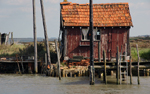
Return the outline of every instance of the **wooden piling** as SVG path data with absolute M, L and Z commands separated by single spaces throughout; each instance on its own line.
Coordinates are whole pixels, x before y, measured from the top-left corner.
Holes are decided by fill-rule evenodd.
M 63 77 L 65 77 L 65 69 L 63 69 L 62 74 L 63 72 Z
M 24 73 L 24 69 L 23 62 L 23 57 L 21 55 L 21 63 L 22 69 L 22 73 Z
M 89 32 L 90 38 L 90 85 L 94 85 L 95 83 L 95 75 L 94 62 L 94 48 L 93 50 L 94 46 L 94 42 L 93 29 L 93 0 L 90 0 L 90 5 L 89 3 L 90 10 L 89 8 L 90 12 L 89 10 L 90 14 L 89 12 L 90 16 L 89 18 L 90 28 L 89 30 L 90 34 Z
M 38 69 L 37 56 L 37 42 L 36 29 L 36 15 L 35 10 L 36 12 L 35 7 L 35 0 L 33 0 L 33 25 L 34 39 L 34 69 L 35 73 L 38 73 Z
M 45 63 L 47 66 L 47 53 L 45 53 Z
M 59 80 L 61 80 L 61 76 L 60 67 L 60 52 L 58 48 L 57 41 L 56 39 L 55 42 L 55 46 L 57 54 L 57 58 L 58 62 L 57 65 L 58 63 L 57 67 L 59 78 Z
M 72 77 L 72 72 L 70 72 L 70 77 Z
M 117 84 L 119 84 L 119 47 L 117 45 L 117 48 L 116 59 L 117 67 L 116 72 Z
M 138 59 L 138 64 L 137 71 L 138 75 L 137 73 L 138 79 L 137 77 L 138 86 L 140 83 L 139 75 L 140 77 L 139 70 L 139 66 L 140 60 L 138 48 L 138 45 L 136 44 L 137 53 Z
M 0 35 L 0 46 L 1 44 L 1 40 L 2 36 L 1 38 L 1 32 Z
M 21 74 L 20 66 L 18 60 L 18 55 L 16 55 L 16 58 L 19 71 L 19 74 Z
M 101 69 L 98 69 L 98 77 L 101 78 Z
M 149 69 L 146 69 L 146 76 L 149 76 Z
M 114 72 L 115 71 L 111 70 L 111 76 L 113 76 Z
M 101 44 L 99 40 L 98 42 L 98 59 L 100 63 L 101 61 Z
M 47 55 L 47 64 L 50 66 L 51 66 L 51 62 L 50 53 L 48 39 L 47 31 L 46 24 L 44 11 L 43 0 L 40 0 L 41 7 L 41 11 L 43 23 L 44 32 L 45 38 L 45 42 Z M 50 67 L 50 68 L 51 68 L 52 67 Z
M 104 68 L 104 73 L 103 80 L 105 83 L 106 84 L 107 84 L 107 80 L 106 75 L 107 75 L 106 72 L 106 54 L 104 50 L 103 51 L 103 56 Z
M 130 68 L 129 70 L 130 72 L 130 84 L 132 84 L 132 57 L 130 55 L 130 66 L 129 64 Z

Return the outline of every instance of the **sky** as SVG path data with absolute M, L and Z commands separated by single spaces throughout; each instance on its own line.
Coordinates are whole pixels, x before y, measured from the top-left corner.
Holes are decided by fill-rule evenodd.
M 32 0 L 0 0 L 0 32 L 2 33 L 6 33 L 13 32 L 14 39 L 15 38 L 33 38 L 33 17 Z M 111 3 L 128 2 L 129 4 L 130 13 L 132 18 L 132 20 L 134 27 L 131 27 L 130 32 L 130 36 L 146 35 L 150 35 L 150 0 L 93 0 L 93 3 Z M 62 0 L 43 0 L 45 12 L 46 23 L 48 36 L 49 38 L 54 37 L 58 38 L 60 23 L 60 2 L 64 1 Z M 42 21 L 41 10 L 40 4 L 40 0 L 35 0 L 36 4 L 36 21 L 37 33 L 37 37 L 45 38 L 44 37 L 44 33 Z M 68 0 L 69 2 L 82 4 L 87 3 L 89 3 L 89 0 Z

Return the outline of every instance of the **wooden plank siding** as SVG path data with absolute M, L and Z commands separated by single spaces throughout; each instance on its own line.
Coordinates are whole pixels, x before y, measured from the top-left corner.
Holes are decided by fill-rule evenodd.
M 127 35 L 130 28 L 121 28 L 117 27 L 119 28 L 100 28 L 101 34 L 101 41 L 100 39 L 101 45 L 101 58 L 103 58 L 103 57 L 102 53 L 104 49 L 106 52 L 106 59 L 111 60 L 111 58 L 115 58 L 116 56 L 117 51 L 116 50 L 117 45 L 119 48 L 119 53 L 121 50 L 121 44 L 123 47 L 122 52 L 126 51 L 125 50 L 125 43 L 127 43 Z M 86 40 L 88 41 L 83 40 L 85 41 L 82 40 L 82 29 L 79 28 L 81 27 L 77 27 L 71 28 L 73 27 L 67 27 L 65 31 L 67 31 L 67 49 L 66 53 L 67 52 L 66 56 L 69 56 L 67 57 L 72 58 L 74 56 L 79 56 L 90 57 L 90 41 Z M 97 59 L 98 61 L 98 41 L 94 41 L 94 59 Z

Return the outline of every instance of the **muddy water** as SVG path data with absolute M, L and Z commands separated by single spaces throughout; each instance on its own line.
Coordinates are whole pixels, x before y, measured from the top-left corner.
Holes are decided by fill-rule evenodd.
M 140 80 L 141 84 L 139 85 L 137 85 L 137 78 L 135 77 L 133 77 L 133 85 L 125 85 L 127 84 L 120 85 L 116 85 L 115 83 L 115 79 L 112 77 L 108 77 L 108 84 L 106 85 L 103 83 L 102 78 L 96 78 L 95 81 L 95 85 L 91 86 L 90 84 L 89 86 L 89 78 L 87 77 L 80 77 L 72 78 L 70 77 L 66 78 L 62 78 L 62 80 L 60 81 L 56 78 L 50 77 L 46 77 L 42 75 L 20 75 L 12 74 L 8 75 L 4 74 L 1 74 L 0 77 L 0 94 L 150 94 L 150 77 L 140 77 Z

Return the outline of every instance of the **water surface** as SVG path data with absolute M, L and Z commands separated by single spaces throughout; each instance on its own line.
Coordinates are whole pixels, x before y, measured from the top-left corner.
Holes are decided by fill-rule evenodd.
M 150 77 L 140 77 L 140 80 L 141 84 L 139 85 L 137 85 L 137 77 L 133 77 L 133 85 L 128 84 L 127 86 L 125 83 L 121 85 L 116 85 L 113 78 L 112 77 L 108 77 L 108 84 L 106 85 L 103 83 L 102 78 L 96 78 L 95 81 L 95 85 L 89 85 L 89 78 L 87 77 L 75 77 L 77 78 L 70 77 L 62 78 L 62 80 L 60 80 L 57 78 L 52 77 L 48 77 L 41 75 L 29 75 L 31 74 L 26 75 L 8 74 L 0 74 L 0 94 L 150 94 Z

